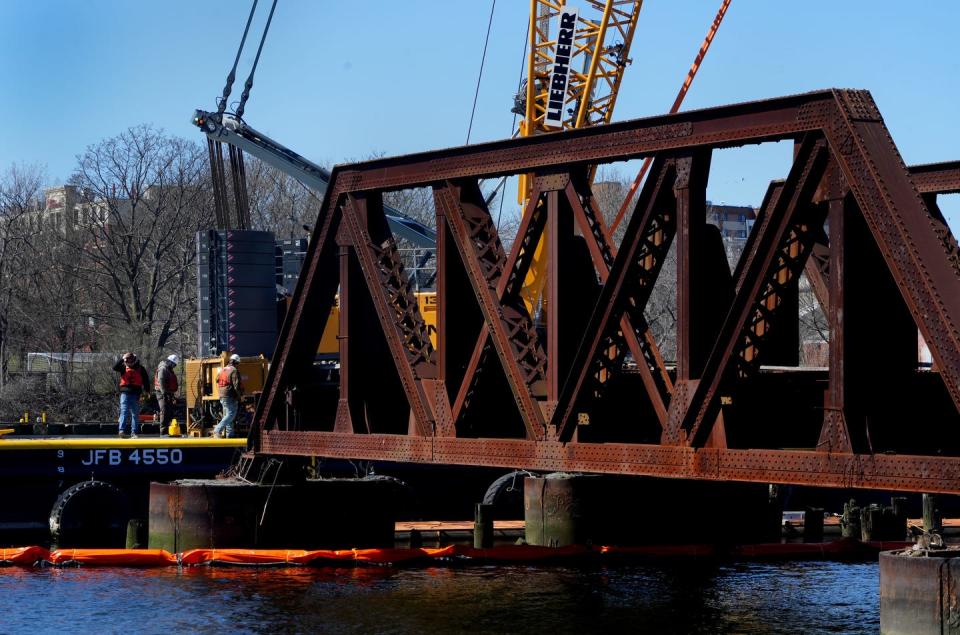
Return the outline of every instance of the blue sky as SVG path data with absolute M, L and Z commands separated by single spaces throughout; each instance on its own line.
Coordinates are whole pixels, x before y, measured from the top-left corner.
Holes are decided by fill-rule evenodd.
M 213 108 L 236 50 L 250 4 L 236 0 L 140 2 L 115 0 L 0 0 L 0 167 L 17 162 L 45 164 L 52 182 L 66 180 L 84 147 L 138 123 L 150 123 L 178 135 L 200 137 L 188 122 L 194 107 Z M 383 1 L 280 0 L 245 116 L 251 124 L 317 162 L 332 163 L 365 158 L 374 153 L 399 154 L 464 144 L 490 5 L 488 1 L 447 0 Z M 870 89 L 907 164 L 960 159 L 960 37 L 960 3 L 950 1 L 806 0 L 802 3 L 735 0 L 683 108 L 687 110 L 837 86 Z M 618 121 L 667 111 L 715 12 L 720 0 L 646 1 L 614 118 Z M 519 77 L 528 7 L 526 0 L 498 0 L 472 137 L 474 142 L 504 138 L 510 134 L 512 97 Z M 711 199 L 732 204 L 758 204 L 768 181 L 786 175 L 790 151 L 783 145 L 723 151 L 715 157 L 709 192 Z M 956 232 L 960 218 L 960 201 L 957 195 L 942 198 Z M 248 45 L 234 95 L 238 95 L 255 49 Z M 268 0 L 261 0 L 261 22 L 265 18 Z

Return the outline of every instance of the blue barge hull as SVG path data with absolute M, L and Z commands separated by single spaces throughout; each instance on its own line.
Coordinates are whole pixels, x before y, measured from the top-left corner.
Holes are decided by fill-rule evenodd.
M 50 518 L 59 497 L 70 488 L 84 481 L 97 480 L 115 486 L 125 496 L 130 518 L 146 519 L 150 481 L 169 481 L 185 478 L 213 478 L 228 468 L 246 445 L 246 439 L 185 438 L 152 436 L 129 439 L 102 436 L 46 437 L 7 436 L 0 439 L 0 547 L 31 543 L 45 544 L 50 542 Z

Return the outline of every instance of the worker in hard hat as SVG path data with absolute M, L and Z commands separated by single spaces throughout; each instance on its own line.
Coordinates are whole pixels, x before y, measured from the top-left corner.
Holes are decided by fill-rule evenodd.
M 149 387 L 149 376 L 136 355 L 130 351 L 117 360 L 113 367 L 114 371 L 120 373 L 119 382 L 120 401 L 119 406 L 119 435 L 124 438 L 128 437 L 137 438 L 139 423 L 140 398 Z
M 217 382 L 221 403 L 223 410 L 223 417 L 214 429 L 212 437 L 219 437 L 234 438 L 234 424 L 240 404 L 240 400 L 243 395 L 243 386 L 239 370 L 240 356 L 233 353 L 229 358 L 229 363 L 218 372 Z
M 178 380 L 174 370 L 179 362 L 179 356 L 172 354 L 160 362 L 156 370 L 154 378 L 154 390 L 159 408 L 160 435 L 166 435 L 173 415 L 173 411 L 176 401 L 176 394 L 178 390 Z

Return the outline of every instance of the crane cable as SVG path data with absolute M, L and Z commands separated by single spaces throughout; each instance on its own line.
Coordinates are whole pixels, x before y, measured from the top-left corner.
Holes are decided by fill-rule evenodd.
M 233 179 L 233 187 L 237 220 L 238 229 L 248 229 L 250 223 L 249 202 L 247 194 L 245 168 L 242 150 L 230 146 L 230 154 L 231 172 Z M 242 121 L 243 113 L 252 88 L 254 77 L 268 32 L 271 25 L 277 3 L 277 0 L 273 0 L 271 7 L 251 69 L 244 86 L 240 101 L 235 113 L 237 118 Z
M 224 186 L 220 172 L 223 166 L 222 152 L 220 143 L 207 138 L 210 168 L 213 185 L 213 192 L 215 219 L 217 228 L 227 229 L 228 217 L 228 212 L 225 211 L 226 197 L 221 188 L 226 186 Z
M 677 113 L 683 101 L 716 34 L 730 4 L 732 0 L 722 0 L 721 5 L 709 30 L 670 110 L 670 114 Z M 643 180 L 649 168 L 652 159 L 649 155 L 644 161 L 638 174 L 631 186 L 614 221 L 611 225 L 609 231 L 611 236 L 623 219 L 640 184 Z
M 489 40 L 492 25 L 492 21 L 496 4 L 496 0 L 492 0 L 491 8 L 482 56 L 480 68 L 478 76 L 468 130 L 465 144 L 469 144 L 470 140 L 479 91 Z
M 245 83 L 243 92 L 236 113 L 237 119 L 242 119 L 243 114 L 246 102 L 253 84 L 253 80 L 265 40 L 269 30 L 277 3 L 277 0 L 273 0 L 269 15 L 265 26 L 251 70 Z
M 259 0 L 254 0 L 250 12 L 241 41 L 235 59 L 233 66 L 227 77 L 225 86 L 222 95 L 217 101 L 218 108 L 217 113 L 222 115 L 225 111 L 228 99 L 231 93 L 233 84 L 235 80 L 235 75 L 238 64 L 257 6 Z
M 529 42 L 529 38 L 524 38 L 524 43 L 523 54 L 521 60 L 520 77 L 518 81 L 518 93 L 523 85 L 524 76 L 524 72 L 526 65 L 527 53 Z M 496 226 L 497 231 L 499 232 L 504 202 L 504 197 L 501 195 Z M 516 128 L 516 122 L 518 113 L 514 112 L 513 120 L 511 126 L 511 135 Z M 495 188 L 494 193 L 498 190 L 506 183 L 507 177 L 503 177 L 500 184 Z M 528 15 L 528 20 L 525 32 L 529 32 L 530 24 L 530 18 Z
M 229 204 L 227 198 L 226 171 L 221 142 L 208 139 L 208 148 L 214 185 L 214 198 L 217 226 L 229 230 L 231 223 Z M 246 190 L 246 177 L 242 150 L 229 146 L 230 170 L 236 213 L 236 229 L 247 229 L 250 223 L 249 202 Z M 258 4 L 258 0 L 253 0 L 240 44 L 222 94 L 217 103 L 217 114 L 223 115 L 226 110 L 228 102 L 236 76 L 236 71 Z M 252 87 L 255 73 L 277 4 L 277 0 L 273 0 L 269 15 L 263 31 L 256 55 L 235 113 L 237 118 L 242 120 L 242 115 Z

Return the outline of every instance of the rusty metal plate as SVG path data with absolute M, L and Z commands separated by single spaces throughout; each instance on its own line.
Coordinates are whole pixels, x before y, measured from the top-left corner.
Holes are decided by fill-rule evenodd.
M 424 438 L 399 435 L 373 435 L 274 431 L 262 433 L 261 446 L 264 453 L 457 465 L 471 465 L 504 468 L 523 468 L 541 471 L 568 471 L 708 480 L 806 485 L 825 487 L 877 489 L 952 494 L 960 494 L 960 457 L 934 457 L 906 455 L 866 455 L 790 450 L 724 449 L 613 443 L 569 443 L 504 439 L 482 439 Z

